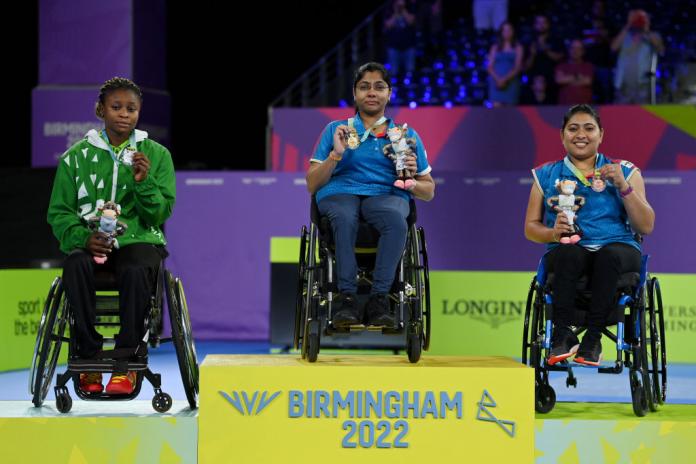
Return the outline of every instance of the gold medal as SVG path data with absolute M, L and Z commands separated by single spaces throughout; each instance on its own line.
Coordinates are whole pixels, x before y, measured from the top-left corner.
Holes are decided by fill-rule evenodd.
M 350 126 L 349 131 L 346 140 L 348 147 L 353 150 L 357 149 L 360 144 L 360 140 L 357 133 L 356 129 Z

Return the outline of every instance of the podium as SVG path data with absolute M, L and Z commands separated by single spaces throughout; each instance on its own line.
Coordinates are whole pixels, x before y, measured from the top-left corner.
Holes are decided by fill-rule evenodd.
M 309 364 L 294 356 L 280 355 L 210 355 L 202 363 L 199 423 L 199 463 L 217 463 L 232 460 L 239 463 L 286 462 L 376 463 L 433 462 L 532 462 L 534 458 L 534 371 L 511 359 L 500 357 L 425 357 L 417 364 L 410 364 L 405 358 L 394 356 L 321 356 L 316 363 Z
M 76 401 L 70 414 L 60 414 L 50 401 L 40 408 L 34 408 L 29 399 L 24 401 L 0 401 L 0 446 L 2 450 L 2 462 L 11 463 L 117 463 L 141 464 L 162 463 L 196 463 L 198 411 L 191 411 L 186 401 L 175 401 L 171 410 L 166 414 L 160 414 L 153 411 L 150 401 L 134 401 L 96 402 Z

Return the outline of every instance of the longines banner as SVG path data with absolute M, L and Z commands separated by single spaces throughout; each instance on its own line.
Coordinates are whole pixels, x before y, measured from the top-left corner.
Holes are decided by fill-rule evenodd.
M 426 357 L 413 366 L 405 358 L 389 356 L 333 356 L 320 354 L 318 362 L 313 364 L 302 361 L 297 356 L 245 356 L 211 355 L 202 363 L 199 428 L 199 463 L 237 462 L 244 463 L 299 462 L 368 463 L 441 462 L 532 462 L 534 437 L 533 371 L 508 358 L 498 357 Z
M 527 294 L 534 272 L 433 271 L 430 278 L 433 321 L 431 348 L 428 354 L 445 355 L 496 355 L 521 357 L 522 333 Z M 693 340 L 696 333 L 696 304 L 693 290 L 696 286 L 696 274 L 666 274 L 658 273 L 662 293 L 665 323 L 668 362 L 696 362 L 696 352 L 693 348 Z M 606 359 L 615 359 L 615 345 L 607 337 L 603 337 L 603 351 Z

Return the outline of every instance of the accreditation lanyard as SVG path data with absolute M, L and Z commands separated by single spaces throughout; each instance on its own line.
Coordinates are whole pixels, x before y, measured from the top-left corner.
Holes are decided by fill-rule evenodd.
M 120 151 L 118 155 L 115 153 L 113 148 L 109 140 L 105 128 L 101 132 L 101 136 L 104 140 L 106 142 L 107 148 L 114 162 L 113 167 L 112 178 L 112 182 L 111 201 L 116 202 L 117 187 L 118 177 L 118 167 L 121 162 L 122 155 L 126 148 L 125 147 Z M 129 137 L 129 146 L 136 149 L 135 131 L 132 131 Z

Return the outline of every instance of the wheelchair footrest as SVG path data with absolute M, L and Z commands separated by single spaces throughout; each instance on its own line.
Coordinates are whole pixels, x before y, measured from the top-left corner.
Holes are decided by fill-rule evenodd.
M 115 372 L 138 371 L 143 371 L 148 369 L 147 360 L 130 362 L 121 360 L 98 360 L 76 359 L 68 362 L 68 369 L 72 371 L 87 372 Z
M 383 326 L 368 325 L 363 327 L 365 327 L 365 330 L 372 332 L 382 332 L 387 327 Z
M 612 366 L 600 366 L 598 369 L 598 373 L 609 374 L 620 374 L 623 370 L 623 365 L 616 365 Z

